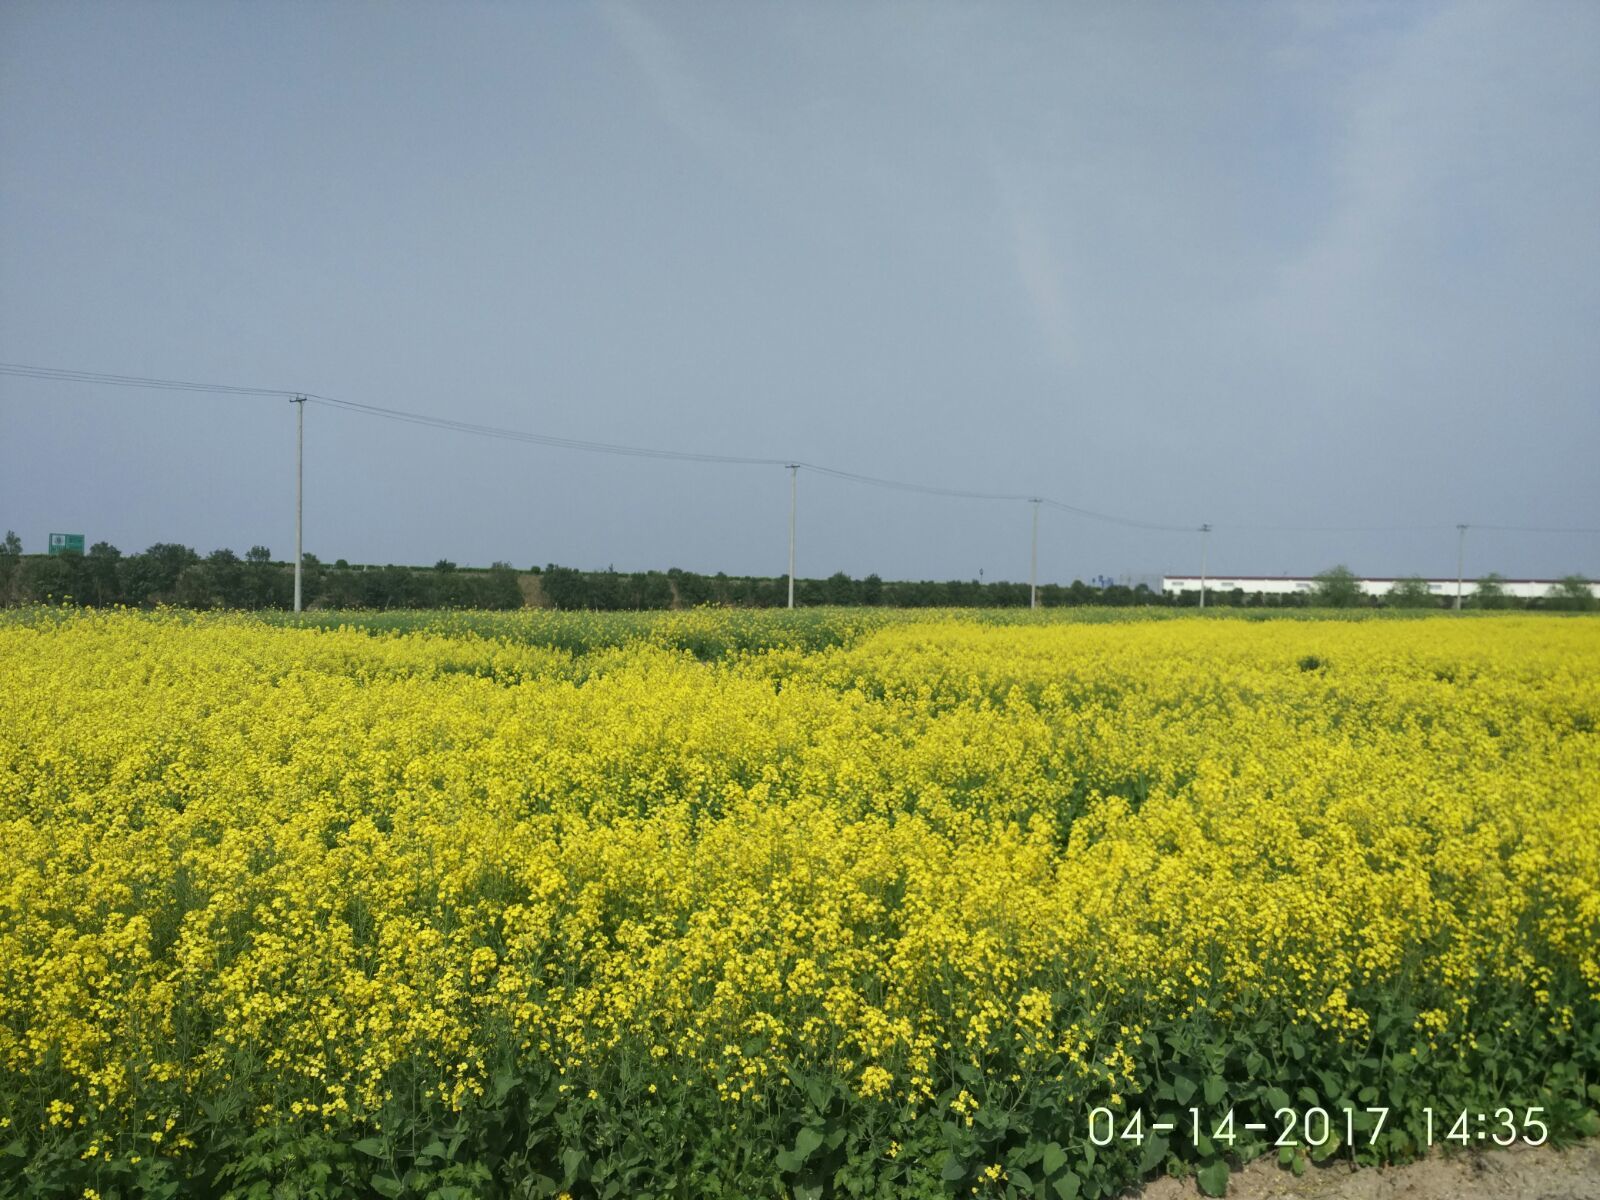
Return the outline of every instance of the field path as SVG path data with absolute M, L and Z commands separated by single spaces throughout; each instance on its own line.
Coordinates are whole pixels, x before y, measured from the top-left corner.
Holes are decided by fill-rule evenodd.
M 1259 1160 L 1233 1175 L 1228 1191 L 1229 1200 L 1536 1200 L 1600 1200 L 1600 1140 L 1591 1139 L 1568 1149 L 1517 1147 L 1497 1151 L 1434 1156 L 1397 1168 L 1348 1170 L 1344 1165 L 1311 1170 L 1298 1179 L 1269 1159 Z M 1193 1180 L 1162 1179 L 1146 1186 L 1138 1195 L 1144 1200 L 1187 1200 L 1201 1195 Z

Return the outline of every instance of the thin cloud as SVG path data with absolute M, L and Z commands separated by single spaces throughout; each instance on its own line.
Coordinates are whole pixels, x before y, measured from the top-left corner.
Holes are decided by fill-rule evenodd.
M 997 196 L 1021 290 L 1035 319 L 1046 354 L 1059 366 L 1071 366 L 1077 358 L 1073 307 L 1060 267 L 1061 257 L 1038 215 L 1038 207 L 1023 195 L 1023 188 L 1010 170 L 999 168 L 994 171 Z
M 640 8 L 620 1 L 601 4 L 598 10 L 608 31 L 641 74 L 653 96 L 658 114 L 687 140 L 712 157 L 744 157 L 750 140 L 745 132 L 711 96 L 689 60 L 666 30 Z

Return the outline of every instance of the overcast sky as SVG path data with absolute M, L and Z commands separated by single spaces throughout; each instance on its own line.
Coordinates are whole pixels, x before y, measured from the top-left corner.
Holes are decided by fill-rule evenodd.
M 573 438 L 786 459 L 942 486 L 1031 494 L 1185 529 L 1210 521 L 1212 574 L 1312 572 L 1342 561 L 1364 574 L 1455 573 L 1456 524 L 1594 528 L 1600 516 L 1600 3 L 696 4 L 12 3 L 0 7 L 0 361 L 282 388 Z M 786 568 L 789 479 L 783 468 L 660 462 L 485 440 L 308 405 L 305 546 L 326 560 L 542 564 L 779 574 Z M 50 531 L 79 531 L 132 552 L 156 541 L 293 551 L 294 412 L 286 401 L 130 390 L 0 377 L 0 520 L 37 552 Z M 1027 578 L 1030 508 L 882 490 L 801 472 L 798 571 L 917 578 Z M 1040 579 L 1198 571 L 1201 541 L 1044 511 Z M 1471 531 L 1467 573 L 1600 575 L 1600 536 Z

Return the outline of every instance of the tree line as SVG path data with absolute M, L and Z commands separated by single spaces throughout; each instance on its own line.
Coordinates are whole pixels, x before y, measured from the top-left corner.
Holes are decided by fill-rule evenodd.
M 549 606 L 566 609 L 619 610 L 716 605 L 738 607 L 784 607 L 788 601 L 788 576 L 758 577 L 703 574 L 677 569 L 633 573 L 584 571 L 553 565 L 537 571 L 539 592 Z M 840 571 L 826 578 L 796 578 L 795 601 L 798 606 L 983 607 L 1025 607 L 1030 603 L 1029 584 L 1000 581 L 958 580 L 888 581 L 873 573 L 858 579 Z M 1046 584 L 1039 587 L 1040 604 L 1055 606 L 1094 604 L 1134 605 L 1162 603 L 1162 597 L 1145 585 L 1096 588 L 1077 581 L 1070 585 Z
M 530 605 L 572 610 L 619 611 L 694 607 L 699 605 L 774 608 L 788 604 L 788 578 L 710 575 L 680 570 L 634 572 L 586 571 L 552 564 L 522 572 L 502 561 L 486 569 L 462 568 L 445 559 L 431 567 L 352 565 L 340 558 L 330 565 L 307 553 L 301 570 L 304 607 L 364 609 L 431 608 L 513 609 Z M 254 545 L 242 556 L 224 547 L 204 556 L 178 543 L 159 543 L 130 556 L 106 542 L 95 543 L 85 554 L 24 555 L 17 534 L 9 531 L 0 546 L 0 604 L 73 603 L 82 605 L 150 607 L 161 604 L 198 609 L 290 609 L 293 603 L 293 564 L 275 561 L 268 547 Z M 873 573 L 858 579 L 840 571 L 824 579 L 796 579 L 795 600 L 799 606 L 1026 607 L 1030 602 L 1029 584 L 1004 581 L 961 580 L 888 581 Z M 1209 590 L 1207 606 L 1259 608 L 1348 607 L 1448 608 L 1454 598 L 1434 595 L 1422 578 L 1400 580 L 1386 597 L 1365 596 L 1354 573 L 1342 566 L 1321 573 L 1309 593 L 1285 595 Z M 1198 593 L 1163 594 L 1144 585 L 1040 584 L 1041 606 L 1197 606 Z M 1465 604 L 1475 608 L 1521 607 L 1586 610 L 1597 607 L 1586 580 L 1576 575 L 1561 581 L 1549 597 L 1529 601 L 1509 596 L 1497 574 L 1478 579 Z
M 1425 578 L 1413 577 L 1397 580 L 1385 595 L 1368 595 L 1364 593 L 1358 576 L 1346 566 L 1340 565 L 1316 575 L 1306 603 L 1316 607 L 1349 608 L 1359 607 L 1412 609 L 1451 608 L 1455 602 L 1454 592 L 1444 595 L 1434 593 Z M 1505 578 L 1497 573 L 1491 573 L 1474 581 L 1470 592 L 1463 588 L 1462 607 L 1488 610 L 1518 608 L 1564 611 L 1592 611 L 1598 606 L 1589 581 L 1581 575 L 1570 575 L 1556 582 L 1545 597 L 1529 598 L 1516 597 L 1507 591 Z M 1243 593 L 1234 588 L 1234 597 Z
M 148 607 L 163 604 L 196 609 L 291 609 L 295 585 L 292 563 L 274 561 L 269 547 L 254 546 L 242 556 L 224 547 L 204 556 L 178 543 L 157 543 L 139 554 L 125 555 L 110 543 L 97 542 L 84 554 L 24 555 L 14 532 L 0 544 L 0 603 L 70 603 L 98 607 L 118 605 Z M 307 553 L 302 568 L 302 601 L 305 607 L 346 608 L 461 608 L 506 609 L 522 607 L 524 599 L 516 570 L 501 562 L 486 570 L 459 570 L 444 560 L 429 570 L 403 566 L 352 566 L 342 559 L 330 565 Z

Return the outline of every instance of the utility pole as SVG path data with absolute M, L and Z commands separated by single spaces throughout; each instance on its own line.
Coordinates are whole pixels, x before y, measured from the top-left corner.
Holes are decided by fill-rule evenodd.
M 1030 608 L 1035 610 L 1038 606 L 1037 571 L 1037 547 L 1039 520 L 1040 501 L 1037 497 L 1030 501 L 1033 507 L 1032 526 L 1032 539 L 1030 569 Z
M 296 614 L 302 612 L 302 583 L 303 561 L 302 535 L 303 493 L 303 457 L 304 405 L 307 397 L 297 396 L 290 401 L 297 406 L 296 502 L 294 580 L 294 594 L 293 609 Z
M 1465 523 L 1457 524 L 1458 531 L 1458 571 L 1457 590 L 1454 600 L 1454 611 L 1460 611 L 1462 604 L 1462 597 L 1464 574 L 1464 543 L 1465 533 L 1468 527 Z
M 788 464 L 791 475 L 791 504 L 789 524 L 788 598 L 787 607 L 792 610 L 795 606 L 795 550 L 796 528 L 797 480 L 799 464 Z
M 1200 528 L 1202 535 L 1201 570 L 1199 608 L 1204 610 L 1206 598 L 1206 583 L 1208 536 L 1212 526 L 1205 522 Z

